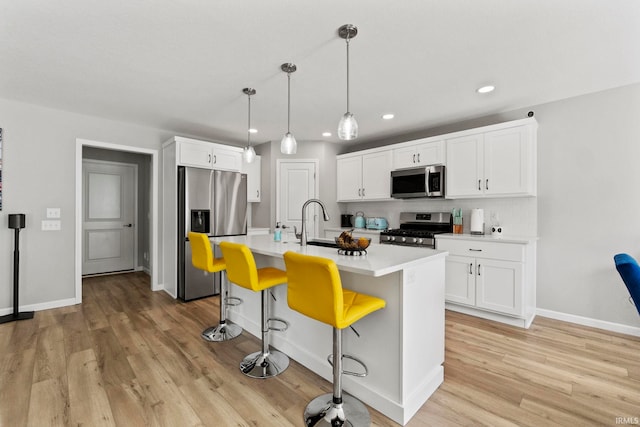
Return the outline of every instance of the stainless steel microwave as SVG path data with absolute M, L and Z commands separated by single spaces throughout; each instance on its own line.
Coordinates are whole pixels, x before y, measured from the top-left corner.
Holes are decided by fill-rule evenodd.
M 404 199 L 409 198 L 443 198 L 445 195 L 445 166 L 441 165 L 431 165 L 431 166 L 391 171 L 391 196 L 394 198 Z

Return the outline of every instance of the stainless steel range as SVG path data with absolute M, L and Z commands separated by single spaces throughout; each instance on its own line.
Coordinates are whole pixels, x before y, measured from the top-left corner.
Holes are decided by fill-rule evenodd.
M 452 233 L 453 229 L 452 215 L 448 212 L 404 212 L 400 214 L 400 228 L 387 230 L 380 233 L 380 244 L 388 244 L 420 247 L 435 248 L 435 239 L 433 235 L 443 233 Z

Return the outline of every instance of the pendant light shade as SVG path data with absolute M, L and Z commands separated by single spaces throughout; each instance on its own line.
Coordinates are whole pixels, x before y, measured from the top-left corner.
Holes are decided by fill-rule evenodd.
M 295 138 L 290 131 L 291 102 L 290 101 L 290 85 L 291 73 L 295 72 L 297 69 L 296 65 L 291 63 L 285 63 L 281 65 L 282 71 L 286 72 L 288 80 L 288 112 L 287 131 L 281 141 L 281 153 L 290 155 L 297 153 L 297 143 Z
M 350 40 L 356 36 L 358 31 L 354 25 L 350 24 L 346 24 L 339 28 L 338 33 L 341 38 L 345 39 L 346 43 L 347 63 L 346 61 L 347 69 L 346 102 L 347 112 L 342 117 L 339 123 L 338 130 L 338 137 L 342 140 L 351 140 L 357 138 L 358 134 L 358 125 L 353 115 L 349 110 L 349 48 Z
M 246 163 L 250 163 L 253 162 L 256 156 L 256 152 L 251 144 L 250 138 L 251 132 L 251 96 L 256 94 L 256 90 L 251 88 L 244 88 L 243 91 L 248 97 L 248 115 L 247 138 L 247 145 L 244 149 L 243 153 L 243 157 Z

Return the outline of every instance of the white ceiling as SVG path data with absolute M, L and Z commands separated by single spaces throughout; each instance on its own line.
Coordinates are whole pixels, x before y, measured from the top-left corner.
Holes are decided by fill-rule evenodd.
M 245 145 L 247 132 L 247 99 L 241 89 L 250 85 L 258 91 L 252 99 L 252 127 L 259 129 L 252 142 L 279 141 L 287 126 L 287 75 L 279 69 L 283 62 L 294 62 L 299 68 L 292 76 L 292 106 L 291 129 L 298 141 L 336 140 L 336 125 L 346 109 L 346 42 L 337 36 L 337 28 L 348 23 L 358 26 L 359 34 L 351 43 L 351 109 L 360 125 L 358 144 L 458 121 L 640 82 L 640 0 L 321 0 L 65 0 L 0 0 L 0 97 L 169 130 L 178 134 Z M 488 83 L 496 85 L 496 92 L 479 96 L 475 88 Z M 397 118 L 384 122 L 380 116 L 392 111 Z M 322 138 L 322 131 L 331 131 L 334 137 Z

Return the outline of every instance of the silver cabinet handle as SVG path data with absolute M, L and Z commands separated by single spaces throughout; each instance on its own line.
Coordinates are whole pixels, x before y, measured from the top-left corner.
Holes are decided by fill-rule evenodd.
M 359 188 L 358 191 L 358 196 L 361 197 L 362 196 L 361 192 L 361 188 Z
M 212 160 L 212 158 L 211 154 L 208 154 L 208 163 L 210 164 Z
M 473 263 L 470 263 L 469 266 L 469 274 L 472 275 L 473 273 L 472 269 L 473 265 Z
M 362 188 L 362 196 L 365 197 L 365 190 L 366 189 Z
M 478 264 L 477 267 L 477 275 L 480 276 L 481 274 L 481 264 Z
M 257 197 L 261 197 L 260 196 L 259 190 L 256 191 Z
M 469 248 L 469 251 L 480 252 L 483 250 L 481 249 L 477 249 Z
M 416 156 L 414 153 L 412 157 L 413 157 L 413 163 L 416 163 Z
M 420 153 L 418 153 L 417 156 L 417 162 L 420 163 Z
M 215 154 L 213 157 L 213 163 L 216 164 L 217 162 L 217 157 Z
M 486 185 L 486 190 L 488 190 L 488 179 L 486 179 L 486 184 L 485 187 Z

